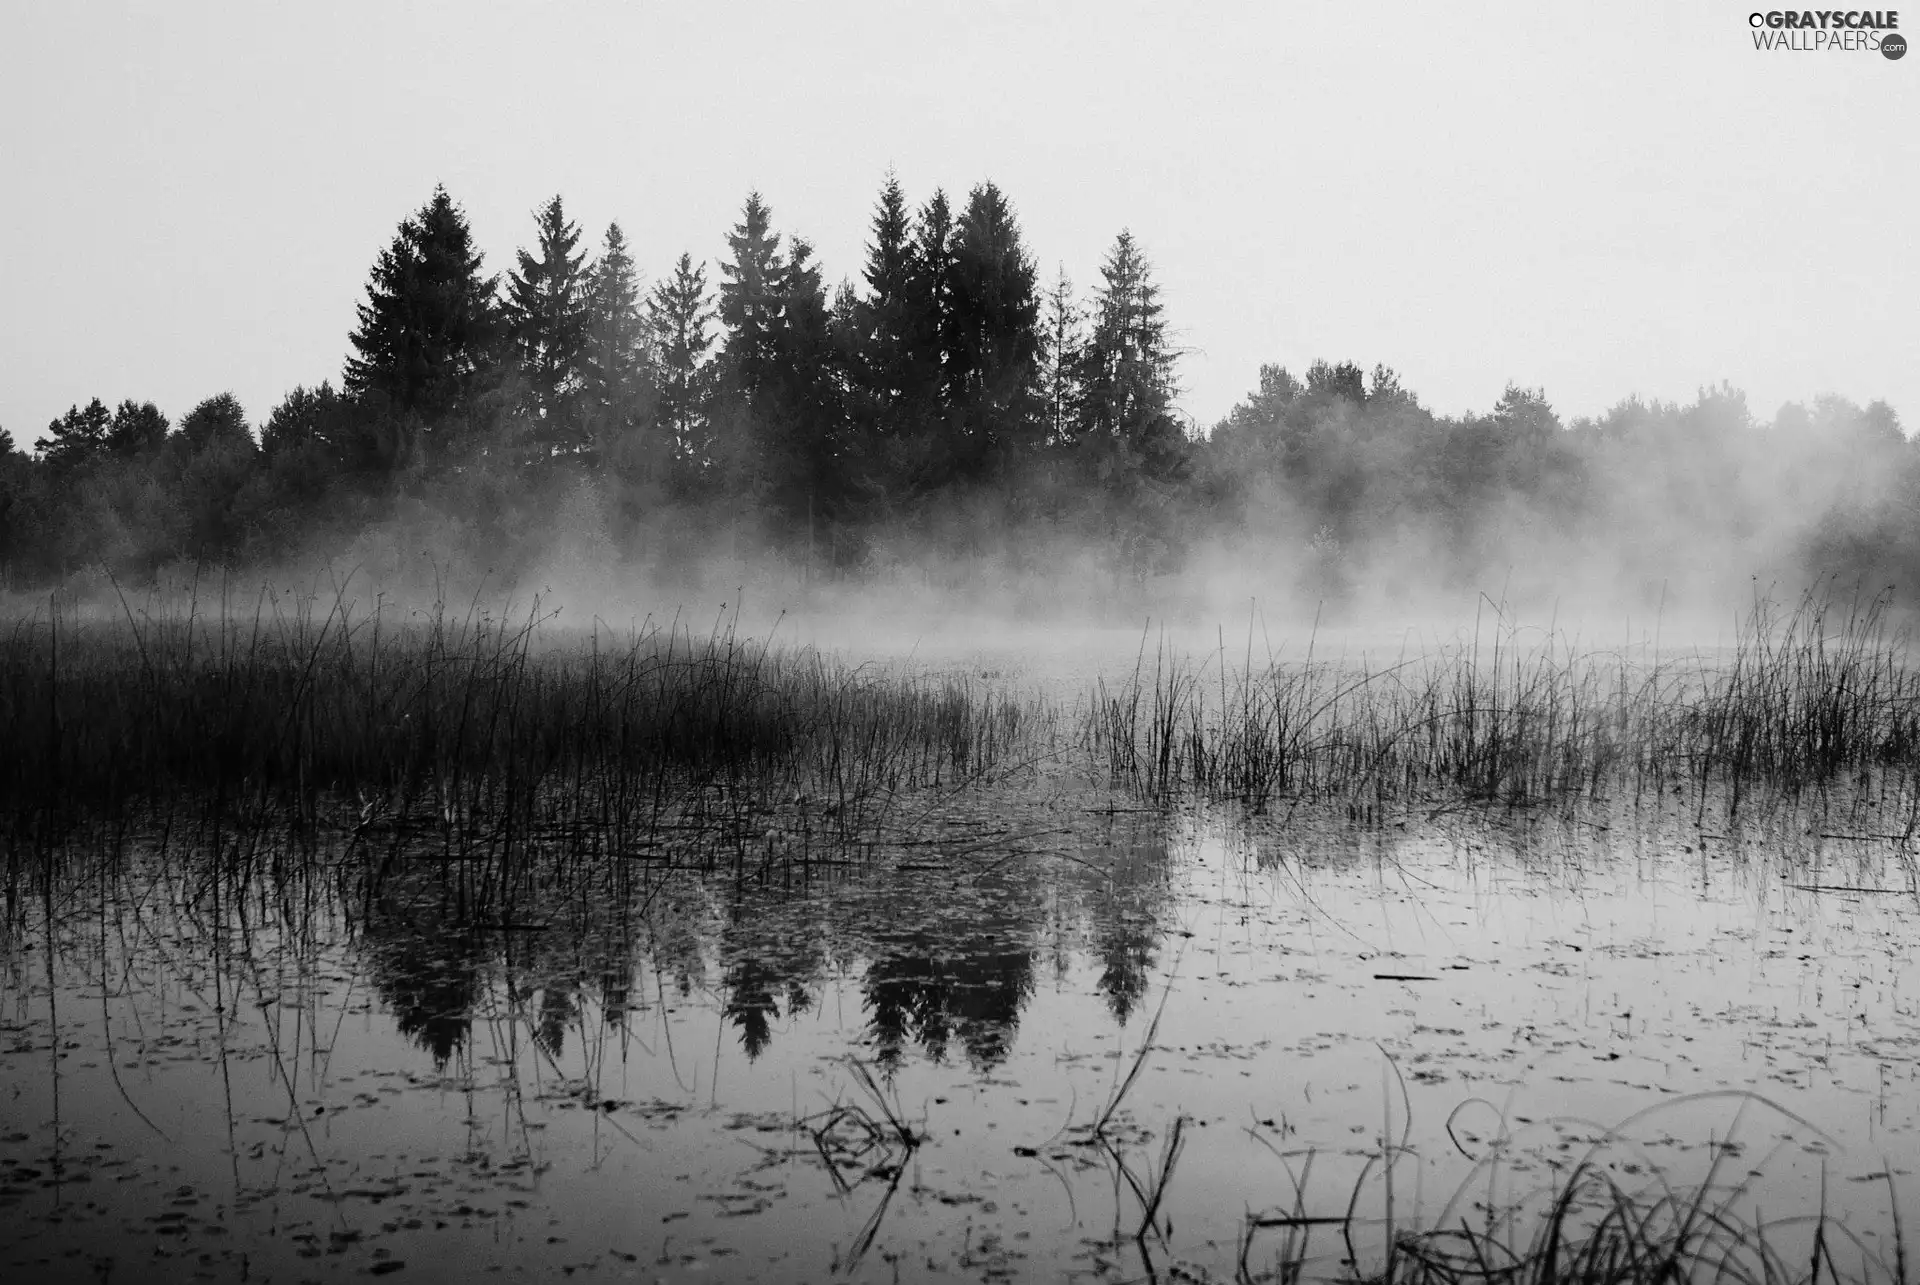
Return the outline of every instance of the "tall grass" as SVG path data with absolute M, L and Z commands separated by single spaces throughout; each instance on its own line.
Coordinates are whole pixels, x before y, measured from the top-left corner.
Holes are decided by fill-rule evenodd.
M 743 638 L 730 617 L 697 634 L 679 620 L 625 630 L 561 631 L 535 602 L 511 613 L 439 603 L 415 613 L 334 596 L 261 595 L 248 602 L 150 601 L 84 615 L 53 601 L 0 634 L 0 737 L 17 750 L 0 758 L 0 803 L 16 839 L 82 823 L 142 823 L 196 809 L 253 824 L 425 828 L 450 846 L 537 840 L 624 853 L 674 827 L 746 833 L 773 816 L 846 839 L 871 830 L 903 794 L 993 779 L 1048 753 L 1052 728 L 1040 706 L 955 676 L 921 676 L 886 667 L 852 667 L 816 651 Z
M 1224 653 L 1183 657 L 1162 643 L 1117 683 L 1097 682 L 1084 709 L 1080 743 L 1096 775 L 1143 796 L 1164 801 L 1193 794 L 1260 807 L 1282 798 L 1334 798 L 1371 806 L 1442 799 L 1533 802 L 1636 792 L 1682 781 L 1729 792 L 1734 802 L 1757 789 L 1798 791 L 1846 776 L 1891 771 L 1906 779 L 1920 750 L 1920 673 L 1909 664 L 1909 639 L 1892 621 L 1884 597 L 1843 606 L 1810 595 L 1789 613 L 1757 601 L 1726 652 L 1674 655 L 1656 648 L 1585 652 L 1552 630 L 1531 637 L 1502 614 L 1471 640 L 1379 666 L 1321 659 L 1235 663 Z

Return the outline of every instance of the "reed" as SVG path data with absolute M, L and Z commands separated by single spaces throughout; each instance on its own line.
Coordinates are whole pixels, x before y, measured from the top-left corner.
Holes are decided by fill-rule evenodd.
M 598 853 L 634 853 L 675 832 L 762 838 L 769 827 L 850 841 L 875 832 L 899 797 L 997 779 L 1049 754 L 1053 727 L 1041 705 L 953 676 L 925 676 L 747 639 L 726 616 L 696 634 L 682 619 L 620 631 L 560 629 L 535 600 L 518 610 L 438 604 L 419 612 L 332 596 L 259 594 L 251 602 L 151 601 L 87 615 L 53 601 L 0 633 L 0 737 L 30 750 L 0 758 L 0 802 L 15 841 L 41 845 L 80 826 L 127 825 L 150 829 L 189 814 L 276 835 L 340 826 L 367 837 L 402 831 L 455 852 L 536 842 Z
M 1262 809 L 1280 800 L 1333 799 L 1367 810 L 1439 800 L 1520 804 L 1636 794 L 1678 783 L 1726 793 L 1734 807 L 1757 790 L 1791 793 L 1886 772 L 1909 787 L 1920 741 L 1920 674 L 1910 664 L 1909 638 L 1892 620 L 1885 597 L 1843 605 L 1811 594 L 1787 613 L 1762 599 L 1742 620 L 1728 652 L 1587 651 L 1551 629 L 1532 636 L 1501 613 L 1471 640 L 1380 665 L 1319 659 L 1233 663 L 1222 650 L 1210 656 L 1181 655 L 1162 641 L 1119 681 L 1096 683 L 1083 706 L 1078 744 L 1093 775 L 1144 798 L 1165 802 L 1195 796 Z

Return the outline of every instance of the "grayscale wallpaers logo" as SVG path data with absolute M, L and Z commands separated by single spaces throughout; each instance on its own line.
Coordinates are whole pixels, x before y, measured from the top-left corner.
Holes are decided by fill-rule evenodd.
M 1755 50 L 1779 52 L 1878 52 L 1891 61 L 1903 57 L 1907 46 L 1905 37 L 1898 32 L 1900 14 L 1895 10 L 1851 10 L 1841 11 L 1779 10 L 1749 13 L 1747 21 Z

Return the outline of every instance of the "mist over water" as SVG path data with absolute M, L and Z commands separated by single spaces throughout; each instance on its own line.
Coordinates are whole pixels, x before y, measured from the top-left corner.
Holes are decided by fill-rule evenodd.
M 1264 366 L 1246 400 L 1211 427 L 1182 417 L 1174 333 L 1146 246 L 1122 230 L 1089 291 L 1040 275 L 1009 196 L 991 182 L 915 200 L 886 178 L 859 281 L 831 290 L 810 246 L 749 195 L 713 277 L 688 253 L 648 289 L 618 224 L 593 247 L 554 196 L 504 279 L 487 275 L 461 208 L 439 188 L 375 258 L 341 387 L 295 388 L 260 426 L 223 394 L 171 421 L 150 403 L 74 404 L 32 455 L 0 453 L 0 843 L 0 1269 L 32 1279 L 464 1277 L 495 1267 L 535 1278 L 1378 1281 L 1904 1278 L 1916 1146 L 1912 913 L 1920 898 L 1920 680 L 1907 633 L 1920 548 L 1920 453 L 1891 407 L 1828 395 L 1760 416 L 1728 385 L 1565 423 L 1544 390 L 1513 384 L 1489 411 L 1437 416 L 1385 365 Z

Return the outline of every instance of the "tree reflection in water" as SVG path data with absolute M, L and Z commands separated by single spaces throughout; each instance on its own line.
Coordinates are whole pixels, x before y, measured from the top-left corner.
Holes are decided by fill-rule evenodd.
M 972 880 L 876 864 L 832 883 L 708 881 L 693 873 L 671 877 L 630 920 L 617 906 L 577 902 L 559 908 L 520 907 L 542 931 L 504 932 L 459 914 L 437 878 L 425 875 L 388 887 L 362 925 L 377 990 L 403 1032 L 444 1068 L 467 1048 L 476 1011 L 489 985 L 505 984 L 509 1007 L 531 1026 L 535 1044 L 556 1063 L 596 999 L 609 1026 L 620 1026 L 629 1008 L 650 998 L 633 987 L 642 968 L 686 998 L 717 969 L 719 1011 L 751 1061 L 767 1054 L 781 1026 L 814 1009 L 831 966 L 858 970 L 867 1032 L 878 1063 L 895 1068 L 912 1050 L 938 1063 L 956 1054 L 977 1070 L 990 1070 L 1011 1054 L 1043 950 L 1051 953 L 1058 981 L 1070 975 L 1075 955 L 1094 971 L 1094 984 L 1116 1022 L 1129 1021 L 1150 987 L 1170 898 L 1166 841 L 1156 832 L 1104 835 L 1069 863 L 1016 859 Z

